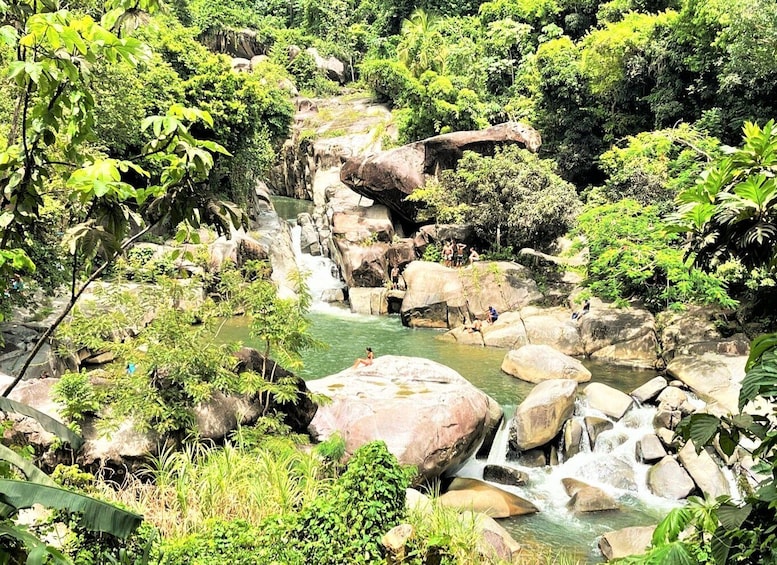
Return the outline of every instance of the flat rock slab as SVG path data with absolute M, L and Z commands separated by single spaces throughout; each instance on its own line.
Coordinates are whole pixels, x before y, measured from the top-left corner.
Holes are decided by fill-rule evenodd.
M 652 541 L 652 537 L 655 530 L 655 526 L 644 526 L 640 527 L 631 527 L 606 533 L 599 539 L 599 547 L 607 561 L 626 557 L 632 555 L 637 555 L 645 553 Z
M 592 383 L 584 388 L 584 393 L 590 407 L 600 411 L 611 418 L 621 419 L 633 404 L 633 399 L 628 395 L 602 383 Z
M 331 403 L 319 407 L 308 429 L 313 438 L 323 441 L 338 431 L 345 440 L 347 454 L 351 454 L 363 444 L 382 439 L 402 464 L 416 466 L 422 479 L 437 477 L 444 471 L 463 462 L 476 451 L 489 429 L 502 417 L 502 411 L 497 402 L 472 385 L 454 370 L 427 359 L 396 356 L 376 357 L 372 365 L 351 369 L 307 383 L 310 390 L 331 397 Z
M 445 493 L 439 497 L 438 502 L 446 507 L 481 512 L 493 518 L 503 518 L 535 513 L 539 510 L 530 502 L 509 492 L 475 479 L 461 478 L 455 478 Z
M 587 382 L 591 380 L 591 372 L 578 360 L 570 356 L 566 355 L 547 345 L 525 345 L 518 349 L 512 350 L 507 353 L 501 365 L 501 370 L 506 373 L 528 382 L 537 383 L 552 379 L 569 379 L 578 382 Z

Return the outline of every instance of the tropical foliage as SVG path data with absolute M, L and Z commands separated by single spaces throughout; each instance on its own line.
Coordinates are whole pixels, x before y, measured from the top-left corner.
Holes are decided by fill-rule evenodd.
M 777 404 L 777 334 L 766 334 L 753 341 L 747 364 L 747 371 L 739 396 L 739 414 L 721 417 L 710 414 L 694 414 L 684 420 L 679 430 L 686 441 L 692 441 L 697 450 L 716 445 L 728 457 L 746 455 L 739 439 L 748 438 L 754 446 L 750 454 L 756 463 L 750 471 L 759 479 L 754 488 L 748 486 L 747 478 L 739 483 L 746 487 L 744 499 L 740 502 L 724 496 L 712 501 L 693 498 L 683 507 L 672 511 L 655 530 L 652 543 L 653 547 L 647 555 L 630 558 L 623 562 L 659 564 L 712 563 L 719 565 L 730 563 L 777 563 L 777 517 L 775 513 L 777 497 L 777 428 L 774 417 Z M 757 410 L 758 403 L 768 407 L 767 414 Z

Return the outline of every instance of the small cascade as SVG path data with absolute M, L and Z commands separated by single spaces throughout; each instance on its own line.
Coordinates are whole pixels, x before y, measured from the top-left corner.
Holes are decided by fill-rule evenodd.
M 342 301 L 345 284 L 340 278 L 339 268 L 330 258 L 322 256 L 314 256 L 301 252 L 301 234 L 302 228 L 290 219 L 293 250 L 298 269 L 303 272 L 307 273 L 306 281 L 308 285 L 314 304 Z
M 574 478 L 599 488 L 617 500 L 622 507 L 638 513 L 650 512 L 660 516 L 679 503 L 655 496 L 648 490 L 646 478 L 649 466 L 636 460 L 636 442 L 645 435 L 653 432 L 653 417 L 656 411 L 654 407 L 634 408 L 617 422 L 592 409 L 583 401 L 577 401 L 572 419 L 580 421 L 583 431 L 579 452 L 558 464 L 539 467 L 528 467 L 507 459 L 509 433 L 515 406 L 505 418 L 495 437 L 488 459 L 484 461 L 469 460 L 455 475 L 483 480 L 483 470 L 486 465 L 498 465 L 522 471 L 528 475 L 528 483 L 522 487 L 495 485 L 532 502 L 540 509 L 539 519 L 556 526 L 544 526 L 549 529 L 560 527 L 569 534 L 577 530 L 587 536 L 596 528 L 590 517 L 575 515 L 566 506 L 570 498 L 563 487 L 562 478 Z M 588 428 L 585 423 L 587 416 L 609 420 L 612 425 L 610 429 L 599 433 L 591 446 Z

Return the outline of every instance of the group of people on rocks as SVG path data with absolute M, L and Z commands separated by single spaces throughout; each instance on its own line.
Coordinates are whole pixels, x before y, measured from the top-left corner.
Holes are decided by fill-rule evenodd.
M 445 241 L 442 250 L 443 261 L 446 267 L 463 267 L 467 261 L 470 265 L 476 262 L 481 258 L 475 248 L 471 246 L 468 256 L 467 255 L 467 245 L 461 242 L 456 242 L 455 239 Z M 468 260 L 464 260 L 466 255 Z

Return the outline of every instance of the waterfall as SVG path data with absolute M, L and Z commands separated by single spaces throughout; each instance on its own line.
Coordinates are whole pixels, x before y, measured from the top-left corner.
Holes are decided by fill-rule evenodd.
M 528 483 L 523 486 L 494 485 L 535 503 L 546 520 L 586 528 L 585 519 L 575 515 L 565 507 L 569 500 L 561 481 L 565 478 L 574 478 L 599 488 L 617 500 L 624 506 L 652 508 L 665 512 L 680 503 L 659 497 L 649 491 L 646 479 L 649 466 L 636 460 L 636 442 L 645 435 L 653 433 L 653 417 L 656 411 L 655 407 L 633 408 L 619 421 L 614 421 L 603 414 L 588 407 L 585 401 L 577 401 L 572 418 L 581 421 L 590 416 L 609 420 L 612 424 L 612 429 L 599 433 L 591 447 L 587 429 L 584 423 L 581 451 L 558 464 L 539 467 L 522 466 L 519 461 L 507 460 L 509 433 L 513 418 L 506 416 L 496 435 L 487 460 L 478 461 L 473 457 L 456 472 L 456 476 L 483 480 L 483 469 L 486 465 L 493 464 L 520 470 L 528 475 Z
M 301 233 L 302 229 L 294 220 L 289 220 L 291 227 L 292 242 L 297 268 L 302 272 L 306 273 L 306 282 L 308 286 L 315 306 L 324 303 L 343 301 L 343 291 L 345 284 L 340 278 L 338 267 L 329 257 L 315 256 L 301 252 Z

